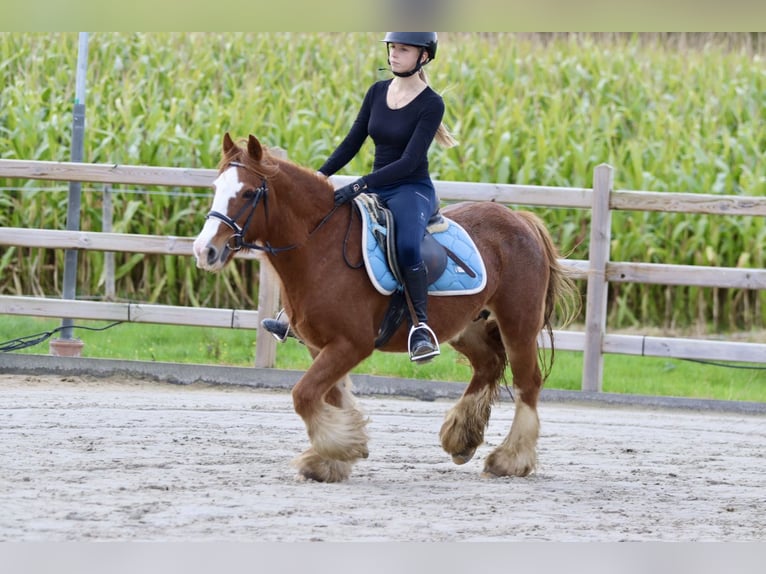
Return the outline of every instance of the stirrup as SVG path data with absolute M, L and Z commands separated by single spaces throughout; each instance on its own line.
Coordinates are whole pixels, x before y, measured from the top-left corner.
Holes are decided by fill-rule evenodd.
M 284 312 L 282 308 L 273 319 L 268 318 L 261 321 L 261 325 L 280 343 L 284 342 L 291 333 L 291 331 L 289 323 L 281 321 L 280 319 Z
M 440 355 L 440 348 L 438 340 L 435 334 L 429 326 L 424 323 L 420 323 L 419 325 L 411 327 L 408 338 L 408 349 L 410 360 L 421 364 L 429 361 L 434 357 Z M 415 331 L 424 329 L 428 333 L 433 349 L 423 353 L 415 355 L 412 348 L 412 338 Z

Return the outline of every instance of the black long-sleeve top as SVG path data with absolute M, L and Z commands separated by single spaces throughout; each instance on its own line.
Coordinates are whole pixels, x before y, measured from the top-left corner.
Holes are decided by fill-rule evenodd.
M 387 91 L 392 79 L 377 82 L 371 86 L 366 94 L 358 114 L 348 134 L 319 170 L 329 177 L 345 166 L 358 152 L 368 136 L 374 140 L 375 148 L 373 171 L 364 177 L 369 187 L 383 187 L 430 177 L 427 153 L 444 115 L 444 102 L 439 94 L 427 87 L 408 104 L 398 109 L 390 109 L 386 102 Z

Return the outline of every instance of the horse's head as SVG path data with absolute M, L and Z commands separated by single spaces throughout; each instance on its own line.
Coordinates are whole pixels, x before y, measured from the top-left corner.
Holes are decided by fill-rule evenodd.
M 215 192 L 212 206 L 201 231 L 193 245 L 198 267 L 211 271 L 218 271 L 226 265 L 238 250 L 243 248 L 270 249 L 262 245 L 257 245 L 257 229 L 264 229 L 264 221 L 267 216 L 269 186 L 266 178 L 276 173 L 278 166 L 254 135 L 249 136 L 246 148 L 239 147 L 226 132 L 223 139 L 223 152 L 218 176 L 213 183 Z

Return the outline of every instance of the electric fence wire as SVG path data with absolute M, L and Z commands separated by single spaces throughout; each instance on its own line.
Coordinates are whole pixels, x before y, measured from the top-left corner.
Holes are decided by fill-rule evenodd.
M 83 329 L 93 331 L 103 331 L 122 323 L 121 320 L 99 328 L 78 325 L 66 326 L 61 326 L 52 330 L 32 335 L 28 335 L 0 343 L 0 352 L 9 352 L 22 349 L 36 345 L 46 340 L 58 332 L 67 328 L 74 329 Z
M 195 191 L 151 190 L 139 188 L 119 189 L 112 188 L 111 192 L 113 195 L 122 194 L 152 196 L 200 198 L 212 198 L 214 194 L 209 191 Z M 34 186 L 30 187 L 0 187 L 0 192 L 13 191 L 11 192 L 58 193 L 68 192 L 68 187 L 59 186 L 55 187 Z M 83 188 L 82 192 L 94 194 L 103 193 L 103 189 L 93 188 Z
M 726 363 L 708 360 L 699 359 L 683 358 L 682 360 L 710 366 L 714 366 L 728 368 L 736 369 L 755 370 L 766 370 L 766 366 L 744 365 Z

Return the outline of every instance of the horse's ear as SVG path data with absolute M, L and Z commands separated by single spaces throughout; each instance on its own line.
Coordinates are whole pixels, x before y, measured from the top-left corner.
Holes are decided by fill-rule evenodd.
M 251 134 L 248 139 L 248 152 L 251 158 L 257 161 L 260 161 L 263 153 L 262 147 L 259 141 L 256 137 Z
M 224 154 L 227 154 L 235 145 L 228 131 L 224 134 L 223 141 L 223 150 Z

